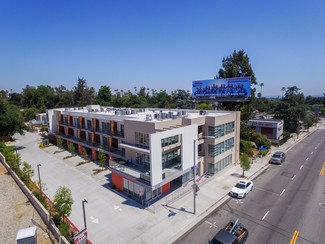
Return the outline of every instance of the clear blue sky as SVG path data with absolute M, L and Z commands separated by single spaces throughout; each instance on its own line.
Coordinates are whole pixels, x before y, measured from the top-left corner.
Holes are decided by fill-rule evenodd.
M 88 85 L 97 89 L 102 85 L 108 85 L 113 89 L 134 90 L 133 86 L 143 86 L 155 89 L 165 89 L 169 91 L 177 89 L 191 90 L 191 81 L 202 79 L 212 79 L 221 67 L 222 58 L 237 50 L 244 49 L 248 55 L 258 82 L 264 82 L 263 95 L 281 95 L 281 87 L 298 86 L 305 95 L 318 95 L 325 91 L 324 71 L 325 67 L 325 0 L 305 1 L 281 1 L 241 0 L 225 1 L 213 0 L 209 1 L 173 0 L 154 1 L 132 0 L 61 1 L 3 0 L 0 3 L 0 89 L 19 92 L 27 85 L 37 86 L 42 84 L 54 86 L 63 85 L 70 89 L 76 85 L 78 77 L 86 78 Z

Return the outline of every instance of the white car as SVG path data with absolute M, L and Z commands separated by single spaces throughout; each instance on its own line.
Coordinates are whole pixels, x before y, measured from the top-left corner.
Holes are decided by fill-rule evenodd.
M 231 196 L 239 198 L 245 198 L 248 193 L 248 192 L 253 190 L 253 182 L 248 180 L 241 180 L 237 182 L 237 183 L 232 189 L 230 193 Z

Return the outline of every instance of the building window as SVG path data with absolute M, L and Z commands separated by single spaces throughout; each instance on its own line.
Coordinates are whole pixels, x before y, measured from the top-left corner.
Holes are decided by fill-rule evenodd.
M 87 130 L 91 130 L 92 128 L 92 121 L 91 120 L 87 120 Z
M 73 125 L 74 127 L 78 127 L 78 118 L 73 118 Z
M 149 148 L 149 134 L 139 133 L 141 132 L 135 132 L 135 143 L 138 147 L 139 146 L 146 148 Z
M 139 166 L 144 168 L 146 169 L 150 169 L 150 156 L 146 154 L 144 154 L 136 153 L 136 165 L 140 165 Z
M 232 132 L 234 132 L 234 121 L 229 123 L 228 123 L 217 126 L 209 126 L 208 129 L 208 136 L 212 136 L 216 138 L 223 136 Z
M 216 173 L 217 173 L 222 170 L 226 167 L 232 163 L 232 154 L 231 154 L 226 157 L 222 159 L 214 164 L 209 164 L 209 173 L 215 174 Z
M 163 153 L 162 156 L 162 169 L 170 167 L 173 165 L 178 164 L 180 161 L 180 155 L 178 154 L 178 150 L 175 150 L 167 153 Z
M 163 147 L 171 145 L 179 142 L 179 137 L 180 136 L 177 135 L 173 136 L 166 138 L 161 139 L 161 147 Z
M 234 138 L 231 138 L 215 145 L 208 145 L 208 155 L 212 157 L 213 157 L 217 156 L 230 149 L 234 147 Z

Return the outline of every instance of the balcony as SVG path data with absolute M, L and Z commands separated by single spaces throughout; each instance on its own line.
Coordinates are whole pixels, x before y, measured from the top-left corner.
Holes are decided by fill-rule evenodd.
M 105 134 L 106 135 L 110 135 L 111 134 L 109 129 L 102 129 L 97 127 L 95 131 L 97 133 Z
M 135 178 L 143 183 L 150 184 L 151 181 L 150 170 L 139 166 L 130 162 L 121 161 L 117 160 L 118 161 L 110 161 L 110 168 L 111 168 L 120 172 L 124 174 L 126 174 Z
M 111 135 L 114 136 L 119 137 L 123 137 L 124 139 L 124 131 L 111 131 Z
M 68 123 L 69 122 L 62 121 L 60 121 L 60 125 L 66 125 L 67 127 Z

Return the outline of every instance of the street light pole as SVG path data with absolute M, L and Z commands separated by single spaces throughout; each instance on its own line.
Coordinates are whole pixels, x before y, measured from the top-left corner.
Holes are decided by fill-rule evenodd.
M 195 216 L 196 213 L 196 193 L 197 189 L 195 188 L 197 188 L 196 183 L 196 157 L 195 153 L 196 147 L 196 143 L 197 139 L 194 139 L 194 141 L 193 146 L 194 144 L 193 150 L 194 148 L 193 154 L 194 158 L 193 159 L 193 201 L 194 199 L 193 206 L 193 212 Z
M 43 165 L 40 164 L 37 164 L 38 174 L 39 184 L 39 188 L 42 193 L 41 181 L 40 174 L 40 172 L 39 167 Z

